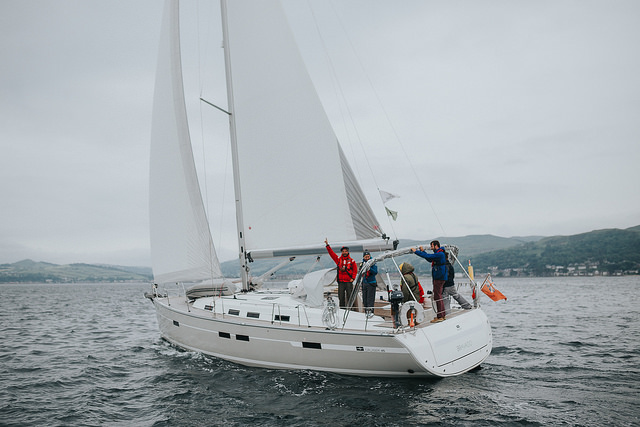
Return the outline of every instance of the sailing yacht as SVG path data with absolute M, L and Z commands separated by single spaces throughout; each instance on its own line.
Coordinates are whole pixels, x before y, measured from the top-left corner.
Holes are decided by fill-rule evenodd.
M 390 297 L 373 313 L 354 310 L 355 297 L 367 270 L 374 264 L 390 261 L 410 252 L 410 248 L 398 249 L 383 232 L 339 144 L 304 65 L 281 5 L 275 0 L 221 0 L 223 39 L 227 83 L 228 109 L 221 109 L 229 118 L 234 184 L 238 248 L 238 278 L 224 278 L 214 246 L 195 168 L 184 97 L 180 45 L 179 6 L 176 0 L 168 0 L 164 11 L 155 90 L 151 142 L 150 185 L 150 219 L 153 289 L 147 296 L 155 307 L 161 337 L 176 346 L 248 366 L 276 369 L 313 370 L 364 376 L 397 377 L 442 377 L 458 375 L 478 367 L 491 353 L 492 337 L 488 319 L 477 303 L 472 310 L 456 310 L 442 323 L 429 323 L 434 311 L 413 300 L 402 304 Z M 252 275 L 251 262 L 260 259 L 283 259 L 281 266 L 302 255 L 326 256 L 325 237 L 336 246 L 348 246 L 352 252 L 370 251 L 375 255 L 359 269 L 349 307 L 338 307 L 335 291 L 335 269 L 310 271 L 289 289 L 266 290 L 263 284 L 272 271 L 259 276 Z M 165 289 L 182 289 L 175 294 Z

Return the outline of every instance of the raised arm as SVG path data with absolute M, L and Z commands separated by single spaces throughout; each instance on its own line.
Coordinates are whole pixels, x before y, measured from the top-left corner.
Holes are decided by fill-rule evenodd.
M 332 249 L 328 242 L 328 239 L 325 239 L 325 241 L 326 249 L 330 256 L 337 265 L 339 263 L 339 259 L 335 252 Z

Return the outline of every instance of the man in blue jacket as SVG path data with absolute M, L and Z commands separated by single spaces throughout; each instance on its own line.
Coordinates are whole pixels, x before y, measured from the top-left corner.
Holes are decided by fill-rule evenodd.
M 435 319 L 431 320 L 431 323 L 441 322 L 445 320 L 445 309 L 442 294 L 444 285 L 447 278 L 447 274 L 446 259 L 444 249 L 440 247 L 439 241 L 435 240 L 430 243 L 430 249 L 435 253 L 429 254 L 424 251 L 421 245 L 418 250 L 411 248 L 411 252 L 431 262 L 432 266 L 433 298 L 436 303 L 437 310 Z

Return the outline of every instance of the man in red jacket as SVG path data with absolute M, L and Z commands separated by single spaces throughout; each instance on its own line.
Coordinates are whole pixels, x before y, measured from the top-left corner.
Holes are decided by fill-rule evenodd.
M 329 244 L 327 239 L 325 239 L 326 248 L 329 254 L 337 266 L 338 295 L 339 299 L 339 304 L 341 308 L 346 308 L 348 302 L 351 297 L 353 289 L 353 281 L 357 274 L 357 264 L 349 255 L 349 247 L 341 247 L 341 256 L 338 257 Z

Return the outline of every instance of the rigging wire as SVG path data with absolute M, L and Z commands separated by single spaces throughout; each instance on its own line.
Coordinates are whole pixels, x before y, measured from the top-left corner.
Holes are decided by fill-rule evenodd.
M 204 121 L 203 114 L 204 108 L 202 104 L 204 103 L 228 115 L 230 114 L 228 111 L 206 100 L 204 96 L 204 82 L 201 77 L 202 69 L 200 62 L 203 54 L 200 45 L 201 40 L 200 19 L 197 22 L 198 30 L 197 34 L 198 48 L 198 72 L 200 87 L 200 119 L 203 153 L 202 157 L 205 174 L 204 179 L 204 186 L 206 201 L 206 210 L 207 218 L 209 218 L 209 194 L 207 185 L 208 181 L 206 170 L 207 159 L 205 150 L 204 135 Z M 224 177 L 222 181 L 222 194 L 220 198 L 218 218 L 219 216 L 219 222 L 217 228 L 217 235 L 214 240 L 210 229 L 210 234 L 214 251 L 216 247 L 220 248 L 222 247 L 225 218 L 225 208 L 227 199 L 229 175 L 230 157 L 231 148 L 230 144 L 224 144 L 225 148 L 224 165 Z M 198 16 L 201 16 L 200 9 L 200 2 L 196 2 L 198 9 Z M 213 136 L 214 142 L 219 140 L 215 134 Z M 211 9 L 207 9 L 207 13 L 211 13 Z M 219 47 L 224 49 L 224 43 Z M 206 16 L 206 12 L 201 15 Z M 218 200 L 218 196 L 214 199 Z
M 213 269 L 214 263 L 220 265 L 217 256 L 216 248 L 211 231 L 210 222 L 208 180 L 207 157 L 205 142 L 204 117 L 202 102 L 198 102 L 200 123 L 200 143 L 202 152 L 201 156 L 202 160 L 202 170 L 203 172 L 201 181 L 203 186 L 204 197 L 202 194 L 206 221 L 207 221 L 208 235 L 209 244 L 210 274 L 211 280 L 215 290 L 214 280 L 215 276 Z M 200 15 L 200 2 L 196 2 L 196 51 L 199 94 L 199 98 L 203 99 L 204 83 L 202 76 L 202 58 L 201 37 Z M 220 236 L 218 240 L 218 247 L 220 247 L 222 229 L 220 226 Z
M 209 225 L 209 211 L 208 186 L 206 160 L 206 154 L 204 136 L 204 125 L 202 104 L 198 102 L 200 121 L 200 134 L 202 154 L 203 181 L 204 193 L 204 201 L 203 199 L 206 220 Z M 201 49 L 200 44 L 201 40 L 200 31 L 200 6 L 199 2 L 196 2 L 196 32 L 197 60 L 198 82 L 200 94 L 202 98 L 203 84 L 201 69 Z M 209 262 L 210 278 L 215 291 L 213 265 L 214 257 L 217 257 L 213 240 L 211 234 L 210 227 L 206 227 L 209 229 L 208 237 L 209 243 Z
M 348 110 L 348 105 L 344 101 L 346 98 L 339 83 L 333 62 L 321 31 L 318 22 L 315 12 L 308 0 L 307 5 L 310 11 L 316 31 L 318 37 L 321 43 L 324 52 L 324 56 L 328 64 L 330 71 L 331 82 L 336 96 L 336 102 L 340 111 L 340 116 L 342 119 L 346 136 L 350 141 L 350 133 L 345 119 L 345 115 L 343 112 L 343 102 Z M 353 152 L 352 144 L 348 145 L 352 150 L 352 157 L 357 158 Z M 355 165 L 360 179 L 361 178 L 357 162 Z M 341 104 L 338 93 L 339 91 L 343 101 Z M 348 111 L 352 124 L 353 122 L 350 111 Z M 352 126 L 356 133 L 357 135 L 357 129 Z M 357 136 L 358 140 L 360 139 L 358 134 Z
M 340 109 L 343 122 L 347 137 L 350 137 L 349 127 L 347 126 L 343 109 L 343 104 L 346 109 L 346 113 L 359 146 L 364 155 L 364 158 L 378 192 L 381 191 L 365 149 L 359 132 L 354 119 L 346 97 L 337 75 L 336 69 L 330 55 L 327 45 L 320 29 L 316 15 L 309 2 L 307 4 L 311 13 L 317 34 L 320 40 L 332 77 L 331 81 L 334 87 L 335 92 L 340 95 L 342 102 L 338 99 L 337 105 Z M 359 170 L 358 163 L 355 164 L 361 183 L 363 181 L 362 176 Z M 395 236 L 395 231 L 390 221 L 389 224 Z M 354 159 L 358 157 L 354 154 L 352 154 Z M 334 14 L 337 13 L 333 9 Z M 354 146 L 350 143 L 350 147 Z
M 230 163 L 229 159 L 230 153 L 230 145 L 225 143 L 226 147 L 225 164 L 224 174 L 223 187 L 222 200 L 220 204 L 220 220 L 218 228 L 219 232 L 218 237 L 218 248 L 222 243 L 222 234 L 224 219 L 224 209 L 226 200 L 228 173 L 228 168 Z
M 354 55 L 374 95 L 379 106 L 383 112 L 387 122 L 391 129 L 394 136 L 404 155 L 405 159 L 418 183 L 422 192 L 428 203 L 433 213 L 440 228 L 445 235 L 446 233 L 433 204 L 431 201 L 419 175 L 416 170 L 407 151 L 402 142 L 397 131 L 390 118 L 388 113 L 383 104 L 367 72 L 343 22 L 335 9 L 333 2 L 329 2 L 332 10 L 341 28 L 344 33 Z M 365 150 L 359 137 L 356 126 L 345 99 L 344 101 L 349 111 L 349 116 L 352 121 L 352 125 L 356 131 L 359 143 L 362 148 L 363 153 L 372 175 L 378 191 L 381 191 L 377 182 Z M 336 72 L 332 62 L 330 60 L 331 69 L 335 76 Z M 327 49 L 324 43 L 324 39 L 320 35 L 325 51 L 326 55 Z M 395 235 L 395 231 L 390 218 L 388 220 Z M 341 95 L 344 97 L 344 92 L 340 90 Z M 316 21 L 316 29 L 318 27 Z
M 200 134 L 202 154 L 203 181 L 204 191 L 205 213 L 208 219 L 209 215 L 208 187 L 206 154 L 204 136 L 204 123 L 202 103 L 198 103 L 200 120 Z M 199 97 L 203 98 L 203 88 L 204 84 L 202 78 L 202 71 L 200 39 L 200 6 L 199 2 L 196 2 L 197 13 L 196 14 L 196 26 L 197 60 L 198 81 L 199 89 Z
M 201 147 L 202 173 L 198 175 L 198 180 L 202 185 L 202 191 L 201 191 L 209 233 L 210 252 L 209 255 L 210 259 L 215 260 L 219 263 L 216 247 L 222 247 L 225 216 L 225 205 L 227 198 L 228 176 L 230 149 L 229 144 L 225 144 L 226 150 L 224 164 L 224 177 L 222 181 L 222 192 L 221 201 L 219 204 L 219 225 L 217 228 L 216 238 L 212 235 L 211 222 L 211 214 L 208 185 L 208 170 L 207 165 L 209 160 L 206 149 L 205 120 L 205 107 L 201 104 L 205 103 L 228 115 L 228 111 L 208 101 L 204 97 L 204 92 L 205 82 L 202 77 L 203 67 L 203 49 L 207 48 L 206 42 L 201 48 L 203 39 L 207 39 L 206 34 L 203 38 L 203 31 L 201 27 L 200 16 L 205 16 L 211 11 L 208 9 L 201 14 L 201 7 L 200 2 L 196 1 L 196 47 L 197 75 L 199 90 L 199 106 L 200 128 L 199 134 Z M 214 279 L 213 268 L 213 263 L 211 263 L 211 278 Z M 215 134 L 212 139 L 216 140 Z

